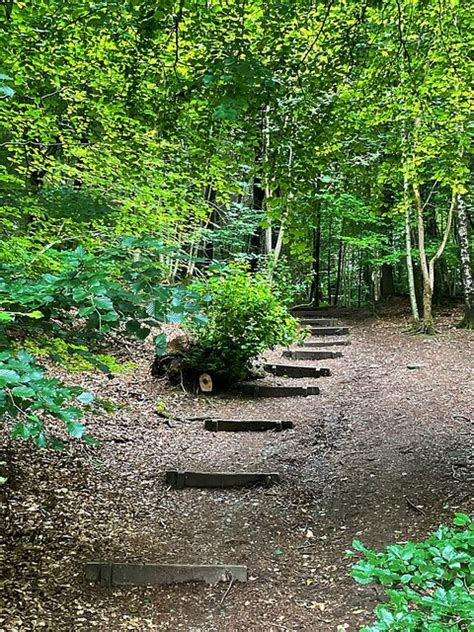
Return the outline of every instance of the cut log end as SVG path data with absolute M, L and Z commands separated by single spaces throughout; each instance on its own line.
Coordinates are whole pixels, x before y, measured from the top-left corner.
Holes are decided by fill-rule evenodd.
M 212 393 L 213 389 L 213 381 L 211 376 L 207 373 L 202 373 L 199 377 L 199 390 L 204 393 Z

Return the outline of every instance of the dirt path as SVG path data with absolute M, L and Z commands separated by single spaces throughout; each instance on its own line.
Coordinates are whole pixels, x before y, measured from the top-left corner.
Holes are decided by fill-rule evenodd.
M 331 368 L 333 376 L 317 380 L 322 396 L 284 400 L 261 400 L 194 397 L 163 389 L 147 375 L 147 363 L 133 376 L 121 376 L 105 382 L 100 376 L 89 378 L 89 387 L 128 406 L 89 424 L 96 435 L 108 440 L 99 449 L 72 444 L 63 455 L 40 452 L 15 444 L 17 490 L 9 494 L 11 525 L 7 551 L 7 607 L 0 619 L 0 630 L 116 631 L 129 630 L 245 631 L 311 630 L 336 631 L 339 625 L 350 631 L 371 620 L 370 613 L 380 596 L 372 587 L 359 587 L 350 579 L 344 553 L 355 536 L 374 548 L 410 538 L 421 538 L 457 510 L 472 513 L 473 453 L 473 335 L 444 326 L 441 335 L 429 340 L 404 336 L 400 320 L 356 320 L 344 317 L 351 328 L 352 345 L 343 349 L 345 357 L 320 363 Z M 248 564 L 250 575 L 248 584 L 233 586 L 222 602 L 228 586 L 189 585 L 135 589 L 103 589 L 83 583 L 83 562 L 91 560 Z M 283 484 L 270 489 L 211 491 L 165 489 L 160 473 L 169 466 L 218 470 L 278 470 Z M 152 412 L 160 398 L 174 414 L 294 420 L 296 429 L 279 433 L 208 433 L 201 422 L 167 424 Z

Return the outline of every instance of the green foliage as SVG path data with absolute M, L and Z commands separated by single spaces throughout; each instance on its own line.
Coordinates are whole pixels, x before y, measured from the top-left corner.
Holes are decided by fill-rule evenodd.
M 385 553 L 377 553 L 367 548 L 357 539 L 352 544 L 354 551 L 348 551 L 349 556 L 358 554 L 364 558 L 353 566 L 351 575 L 361 584 L 377 583 L 386 587 L 387 602 L 376 607 L 377 620 L 374 625 L 362 628 L 361 632 L 403 631 L 458 632 L 472 630 L 474 607 L 474 521 L 465 514 L 456 514 L 454 524 L 459 528 L 442 525 L 432 535 L 422 542 L 388 546 Z
M 237 264 L 211 274 L 206 280 L 195 283 L 192 288 L 206 300 L 205 314 L 208 322 L 188 325 L 195 336 L 195 350 L 191 355 L 189 362 L 196 369 L 213 373 L 227 381 L 242 380 L 249 376 L 252 362 L 264 351 L 279 344 L 289 344 L 297 337 L 297 322 L 288 312 L 275 288 L 267 276 L 261 274 L 251 275 L 245 266 Z
M 53 273 L 46 272 L 25 282 L 24 270 L 11 265 L 2 266 L 3 279 L 0 283 L 0 306 L 4 309 L 2 323 L 14 318 L 16 326 L 23 330 L 47 332 L 79 343 L 76 352 L 82 353 L 80 346 L 83 340 L 99 340 L 112 331 L 143 341 L 150 333 L 152 327 L 160 327 L 164 321 L 180 322 L 186 312 L 196 313 L 199 309 L 189 292 L 179 286 L 167 286 L 163 284 L 163 269 L 155 262 L 158 255 L 168 251 L 159 242 L 126 237 L 118 245 L 105 246 L 99 251 L 92 254 L 79 247 L 72 251 L 52 252 L 51 256 L 56 268 Z
M 130 373 L 137 365 L 132 361 L 120 362 L 113 355 L 102 353 L 91 353 L 85 345 L 78 345 L 73 343 L 69 343 L 59 337 L 49 339 L 45 336 L 41 336 L 36 339 L 29 338 L 24 340 L 20 347 L 37 358 L 46 357 L 65 368 L 69 372 L 78 372 L 97 371 L 100 366 L 107 373 L 115 374 Z M 93 362 L 87 358 L 92 356 Z
M 288 259 L 283 256 L 276 259 L 272 256 L 263 258 L 259 267 L 262 276 L 266 277 L 276 292 L 282 304 L 288 307 L 294 305 L 301 297 L 302 288 L 295 283 L 290 265 Z
M 46 447 L 49 443 L 58 449 L 62 444 L 58 438 L 48 438 L 45 424 L 49 420 L 54 419 L 60 422 L 71 437 L 80 438 L 88 442 L 93 442 L 92 438 L 87 435 L 85 427 L 80 421 L 83 416 L 83 408 L 94 404 L 94 396 L 79 387 L 68 387 L 55 378 L 47 378 L 43 369 L 35 361 L 32 355 L 22 351 L 15 355 L 5 351 L 0 353 L 0 418 L 6 418 L 12 422 L 11 436 L 26 440 L 30 439 L 39 447 Z
M 22 338 L 24 347 L 40 356 L 45 355 L 72 371 L 98 368 L 108 373 L 130 370 L 130 363 L 121 365 L 110 355 L 92 352 L 91 348 L 110 334 L 142 340 L 165 322 L 180 322 L 186 314 L 191 323 L 194 319 L 202 320 L 196 300 L 197 296 L 180 286 L 167 286 L 162 283 L 163 269 L 155 259 L 170 252 L 157 241 L 126 237 L 116 244 L 111 244 L 94 253 L 88 253 L 82 246 L 70 251 L 49 251 L 51 271 L 35 274 L 35 266 L 30 267 L 30 278 L 25 280 L 24 269 L 11 264 L 3 264 L 0 288 L 0 346 L 3 350 L 0 397 L 4 405 L 0 410 L 0 417 L 10 421 L 20 419 L 12 428 L 12 436 L 32 440 L 40 447 L 46 446 L 45 419 L 55 417 L 64 422 L 66 429 L 73 437 L 82 438 L 85 432 L 84 426 L 77 420 L 83 415 L 80 407 L 68 405 L 74 398 L 86 405 L 94 400 L 76 387 L 66 387 L 57 380 L 45 377 L 44 371 L 15 339 Z M 159 333 L 154 339 L 159 352 L 167 344 L 164 335 Z M 21 350 L 14 357 L 13 348 Z

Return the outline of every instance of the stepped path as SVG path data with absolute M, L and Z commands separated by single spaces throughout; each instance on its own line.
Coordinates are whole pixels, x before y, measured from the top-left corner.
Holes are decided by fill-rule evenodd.
M 356 536 L 372 547 L 423 536 L 458 510 L 471 512 L 472 469 L 472 335 L 443 325 L 439 336 L 428 340 L 403 335 L 403 320 L 355 320 L 345 313 L 343 323 L 350 328 L 351 344 L 342 348 L 344 356 L 323 361 L 282 359 L 282 349 L 267 355 L 269 366 L 284 364 L 329 369 L 330 376 L 294 378 L 270 374 L 262 382 L 271 385 L 319 386 L 319 396 L 267 398 L 235 393 L 212 397 L 196 396 L 165 388 L 150 378 L 146 362 L 132 375 L 87 378 L 85 385 L 108 399 L 127 403 L 108 417 L 88 420 L 93 434 L 105 440 L 100 448 L 71 443 L 62 455 L 32 449 L 16 443 L 17 488 L 8 499 L 16 520 L 7 560 L 6 608 L 0 619 L 0 629 L 47 629 L 63 631 L 182 630 L 194 632 L 336 631 L 338 624 L 350 632 L 371 621 L 370 613 L 380 599 L 380 589 L 358 586 L 348 575 L 349 564 L 343 554 Z M 200 565 L 199 570 L 179 569 L 181 579 L 193 572 L 220 578 L 208 565 L 223 565 L 239 574 L 234 583 L 228 574 L 218 584 L 192 583 L 145 587 L 99 585 L 85 581 L 84 566 L 91 561 L 101 562 Z M 164 472 L 263 473 L 259 486 L 208 489 L 166 484 Z M 218 428 L 208 420 L 286 421 L 275 429 L 238 432 L 229 427 Z M 164 401 L 171 417 L 165 420 L 153 413 L 158 400 Z M 133 577 L 137 566 L 115 569 L 124 577 Z M 148 568 L 151 577 L 161 577 L 168 568 Z M 106 564 L 96 573 L 111 573 Z M 136 358 L 144 358 L 144 349 L 138 349 Z

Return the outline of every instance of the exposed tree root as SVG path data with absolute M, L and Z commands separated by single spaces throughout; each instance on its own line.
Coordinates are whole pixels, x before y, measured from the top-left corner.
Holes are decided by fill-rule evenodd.
M 463 329 L 474 330 L 474 319 L 473 317 L 469 317 L 465 316 L 456 326 L 456 328 Z
M 435 327 L 433 321 L 427 321 L 422 320 L 418 321 L 414 321 L 405 331 L 408 335 L 435 335 L 437 332 Z

